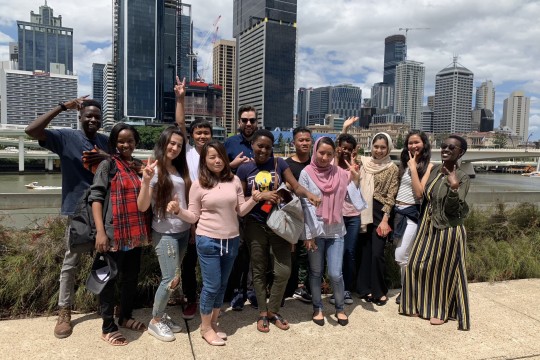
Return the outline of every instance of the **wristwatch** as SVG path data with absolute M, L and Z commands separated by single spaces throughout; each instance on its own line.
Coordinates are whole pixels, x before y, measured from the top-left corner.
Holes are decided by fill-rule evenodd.
M 66 111 L 68 110 L 64 103 L 63 102 L 59 102 L 58 105 L 59 106 L 61 107 L 62 111 Z

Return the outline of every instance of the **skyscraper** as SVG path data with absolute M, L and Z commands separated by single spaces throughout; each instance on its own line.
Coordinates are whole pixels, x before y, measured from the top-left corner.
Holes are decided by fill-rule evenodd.
M 222 86 L 223 116 L 222 123 L 226 130 L 226 133 L 236 133 L 236 113 L 237 109 L 235 100 L 236 94 L 236 42 L 229 40 L 219 40 L 214 44 L 213 53 L 213 83 Z
M 524 141 L 526 140 L 528 136 L 529 124 L 530 98 L 526 96 L 523 91 L 513 91 L 510 95 L 503 103 L 503 116 L 501 122 L 501 126 L 506 126 L 511 129 Z
M 110 62 L 105 65 L 103 72 L 103 91 L 102 114 L 102 125 L 106 130 L 110 130 L 114 125 L 115 121 L 116 107 L 116 79 L 115 66 Z
M 33 71 L 38 70 L 46 72 L 51 72 L 51 63 L 64 64 L 66 74 L 73 74 L 73 28 L 62 27 L 62 16 L 53 17 L 53 9 L 47 5 L 46 0 L 44 5 L 40 6 L 38 15 L 31 11 L 30 16 L 30 22 L 17 21 L 18 33 L 18 58 L 20 70 Z
M 433 131 L 436 133 L 466 133 L 471 131 L 471 112 L 472 102 L 473 80 L 474 75 L 471 71 L 457 62 L 457 57 L 454 57 L 453 63 L 442 70 L 436 75 Z
M 103 106 L 103 80 L 104 76 L 103 76 L 105 64 L 92 63 L 92 98 L 97 101 Z
M 424 89 L 425 69 L 422 63 L 410 60 L 406 60 L 398 64 L 396 68 L 394 104 L 394 111 L 405 116 L 405 121 L 409 124 L 411 129 L 418 129 L 422 130 L 422 120 L 423 116 L 422 113 Z
M 191 5 L 181 3 L 180 0 L 166 0 L 162 1 L 148 0 L 115 0 L 113 5 L 114 61 L 116 68 L 117 113 L 116 119 L 140 124 L 151 123 L 174 123 L 175 101 L 174 88 L 176 75 L 190 82 L 192 73 L 188 56 L 192 50 L 191 38 Z
M 306 109 L 307 115 L 307 125 L 325 124 L 326 115 L 332 114 L 345 119 L 352 116 L 360 116 L 362 104 L 361 89 L 350 84 L 342 84 L 335 86 L 326 86 L 313 89 L 309 89 L 309 101 L 305 102 L 310 106 Z
M 314 88 L 311 92 L 309 100 L 308 117 L 308 121 L 307 125 L 317 125 L 315 124 L 323 125 L 325 120 L 325 115 L 331 113 L 330 102 L 330 86 L 326 86 L 324 87 Z
M 285 128 L 291 128 L 294 111 L 294 92 L 296 53 L 296 34 L 297 0 L 270 1 L 266 0 L 235 0 L 233 11 L 234 16 L 233 27 L 233 34 L 237 42 L 237 106 L 251 104 L 258 109 L 260 126 L 271 129 L 276 127 Z
M 384 66 L 383 82 L 389 84 L 393 86 L 395 82 L 395 71 L 397 64 L 406 59 L 406 37 L 403 35 L 397 34 L 399 35 L 393 35 L 385 38 Z
M 309 111 L 310 99 L 313 88 L 299 88 L 297 94 L 297 126 L 307 126 L 309 123 Z
M 495 90 L 493 84 L 491 80 L 487 80 L 480 85 L 476 90 L 475 109 L 489 109 L 493 114 L 494 112 L 495 94 Z
M 394 86 L 383 82 L 378 82 L 380 83 L 376 83 L 372 86 L 371 93 L 371 107 L 379 109 L 389 109 L 393 109 L 394 101 Z

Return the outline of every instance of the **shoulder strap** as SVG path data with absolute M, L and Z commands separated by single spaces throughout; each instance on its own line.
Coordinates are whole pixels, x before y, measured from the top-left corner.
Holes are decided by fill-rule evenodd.
M 277 172 L 278 166 L 278 158 L 276 157 L 274 157 L 274 171 L 275 169 L 274 178 L 274 190 L 277 190 L 278 188 L 278 174 L 277 176 L 278 170 Z

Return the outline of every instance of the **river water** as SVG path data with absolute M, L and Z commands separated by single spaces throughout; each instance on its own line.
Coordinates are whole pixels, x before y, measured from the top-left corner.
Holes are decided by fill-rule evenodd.
M 515 192 L 535 192 L 540 193 L 540 178 L 530 178 L 514 174 L 486 173 L 481 174 L 477 174 L 475 178 L 471 180 L 471 187 L 470 192 L 475 193 L 480 196 L 483 192 L 486 196 L 500 193 Z M 49 174 L 45 174 L 41 173 L 37 174 L 26 173 L 22 175 L 16 174 L 0 174 L 0 194 L 11 194 L 15 193 L 30 194 L 58 194 L 59 197 L 62 190 L 36 190 L 28 189 L 24 186 L 30 183 L 36 181 L 41 185 L 56 186 L 61 186 L 61 174 L 57 173 Z M 61 210 L 57 207 L 50 208 L 39 208 L 12 210 L 0 210 L 0 221 L 2 224 L 19 227 L 36 225 L 48 216 L 58 216 Z

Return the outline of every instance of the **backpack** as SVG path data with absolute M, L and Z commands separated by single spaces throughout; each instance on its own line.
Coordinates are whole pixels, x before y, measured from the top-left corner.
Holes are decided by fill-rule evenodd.
M 75 212 L 71 219 L 69 234 L 69 240 L 68 244 L 70 252 L 77 253 L 92 252 L 95 248 L 96 229 L 92 211 L 92 207 L 89 199 L 91 192 L 91 188 L 89 187 L 78 202 L 76 206 Z M 117 172 L 116 163 L 111 160 L 104 160 L 109 162 L 109 175 L 108 177 L 109 183 L 103 205 L 103 220 L 107 236 L 112 239 L 114 236 L 114 229 L 106 223 L 105 217 L 108 211 L 110 194 L 110 182 Z

